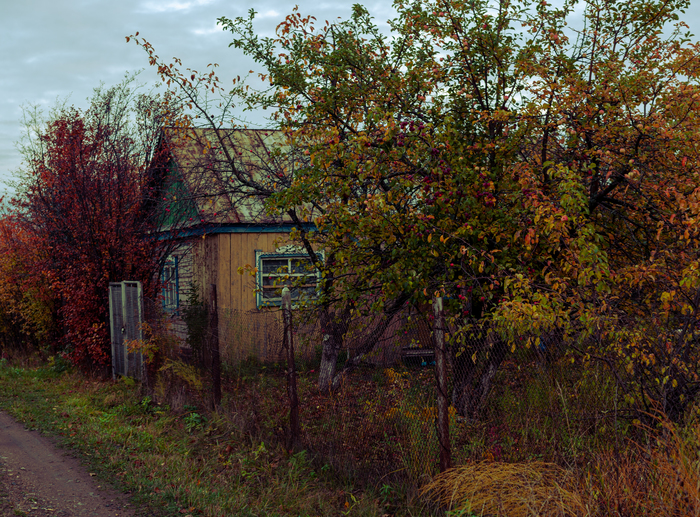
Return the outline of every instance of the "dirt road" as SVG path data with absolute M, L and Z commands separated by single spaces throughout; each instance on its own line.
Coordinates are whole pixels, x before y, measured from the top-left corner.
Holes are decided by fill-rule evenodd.
M 106 487 L 89 473 L 78 460 L 65 454 L 49 439 L 34 431 L 29 431 L 6 414 L 0 411 L 0 517 L 15 517 L 25 515 L 31 517 L 129 517 L 133 515 L 126 496 Z

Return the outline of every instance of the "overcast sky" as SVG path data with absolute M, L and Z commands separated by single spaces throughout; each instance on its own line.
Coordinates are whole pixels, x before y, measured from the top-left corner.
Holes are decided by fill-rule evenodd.
M 181 58 L 185 67 L 204 70 L 208 63 L 216 62 L 221 65 L 218 75 L 223 80 L 246 74 L 253 66 L 234 49 L 227 48 L 232 37 L 216 26 L 216 19 L 221 16 L 232 18 L 244 16 L 251 7 L 260 13 L 257 27 L 263 32 L 272 34 L 276 25 L 298 4 L 302 14 L 312 14 L 320 21 L 349 17 L 352 3 L 359 2 L 367 6 L 377 22 L 383 23 L 392 16 L 391 0 L 363 2 L 359 0 L 339 0 L 331 1 L 295 0 L 290 3 L 274 0 L 242 2 L 219 0 L 0 0 L 0 138 L 0 181 L 8 179 L 11 172 L 20 166 L 21 159 L 14 145 L 21 135 L 22 105 L 38 104 L 46 108 L 70 95 L 69 103 L 85 109 L 93 88 L 103 82 L 107 85 L 117 84 L 126 73 L 146 68 L 140 79 L 155 85 L 155 73 L 149 69 L 146 53 L 132 42 L 127 44 L 125 37 L 137 32 L 151 42 L 162 59 L 169 60 L 174 56 Z M 700 25 L 700 0 L 694 0 L 684 20 L 694 29 Z
M 274 0 L 243 2 L 219 0 L 0 0 L 0 140 L 0 181 L 8 179 L 11 172 L 21 165 L 21 157 L 14 147 L 21 134 L 22 105 L 38 104 L 47 108 L 70 95 L 69 103 L 81 108 L 87 108 L 86 100 L 101 81 L 108 85 L 118 84 L 126 73 L 146 68 L 140 77 L 143 82 L 155 84 L 157 76 L 149 67 L 146 53 L 132 42 L 127 43 L 125 37 L 137 32 L 151 42 L 159 56 L 168 61 L 174 56 L 182 58 L 183 66 L 203 71 L 208 63 L 215 62 L 221 65 L 218 74 L 222 80 L 245 75 L 253 66 L 235 49 L 227 47 L 232 37 L 216 25 L 217 17 L 245 16 L 251 7 L 259 13 L 257 28 L 272 35 L 276 26 L 298 3 L 301 14 L 311 14 L 321 21 L 349 17 L 353 0 L 321 1 L 297 0 L 290 3 Z M 384 22 L 392 16 L 391 1 L 378 2 L 364 2 L 379 22 Z

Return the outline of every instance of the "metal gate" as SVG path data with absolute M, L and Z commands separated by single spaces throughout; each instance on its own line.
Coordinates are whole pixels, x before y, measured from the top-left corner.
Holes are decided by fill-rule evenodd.
M 143 357 L 140 351 L 128 351 L 128 343 L 141 342 L 142 338 L 143 308 L 143 295 L 141 283 L 136 281 L 124 281 L 109 284 L 110 332 L 111 330 L 112 370 L 114 379 L 118 375 L 132 377 L 143 381 Z

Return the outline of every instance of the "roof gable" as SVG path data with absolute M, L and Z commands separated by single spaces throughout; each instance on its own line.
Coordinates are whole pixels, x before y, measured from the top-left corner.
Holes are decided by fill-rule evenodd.
M 176 179 L 172 182 L 168 195 L 174 202 L 190 204 L 193 213 L 197 214 L 193 219 L 193 224 L 209 223 L 220 224 L 242 223 L 259 224 L 283 223 L 283 219 L 270 216 L 265 210 L 264 201 L 274 190 L 276 180 L 289 172 L 290 160 L 285 152 L 288 147 L 281 131 L 265 130 L 197 128 L 184 129 L 167 128 L 164 135 L 170 146 L 170 159 L 167 172 Z

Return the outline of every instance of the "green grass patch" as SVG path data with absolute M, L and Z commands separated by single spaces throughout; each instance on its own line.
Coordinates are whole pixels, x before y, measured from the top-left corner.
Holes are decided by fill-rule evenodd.
M 142 515 L 242 516 L 273 515 L 383 515 L 386 499 L 377 491 L 354 492 L 352 486 L 338 482 L 327 467 L 317 466 L 306 451 L 288 452 L 273 440 L 266 440 L 264 433 L 236 424 L 236 400 L 225 400 L 221 413 L 208 413 L 198 406 L 186 405 L 178 413 L 144 395 L 134 383 L 89 380 L 67 369 L 58 369 L 51 365 L 29 368 L 12 367 L 5 363 L 0 365 L 0 407 L 30 428 L 55 436 L 61 446 L 73 450 L 85 460 L 89 469 L 101 479 L 132 495 L 132 501 Z M 270 389 L 271 379 L 258 389 Z M 261 407 L 259 416 L 270 408 Z M 412 514 L 407 510 L 396 514 Z

